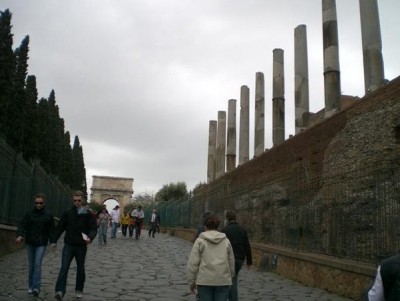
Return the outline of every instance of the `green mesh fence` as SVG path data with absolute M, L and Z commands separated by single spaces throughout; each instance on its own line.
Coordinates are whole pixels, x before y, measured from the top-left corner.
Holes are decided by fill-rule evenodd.
M 225 211 L 235 209 L 239 221 L 247 230 L 252 241 L 279 246 L 302 252 L 316 253 L 366 262 L 374 263 L 385 257 L 397 253 L 400 248 L 399 238 L 400 232 L 400 162 L 394 160 L 366 166 L 360 169 L 345 172 L 338 170 L 322 178 L 307 172 L 309 167 L 300 165 L 279 171 L 243 184 L 232 185 L 228 177 L 219 179 L 197 191 L 191 198 L 183 202 L 166 202 L 156 205 L 161 217 L 161 226 L 174 227 L 188 227 L 195 228 L 202 223 L 202 216 L 205 211 L 209 211 L 218 216 L 223 227 Z
M 192 200 L 188 199 L 184 201 L 173 201 L 161 202 L 156 205 L 149 205 L 144 208 L 145 216 L 149 217 L 151 214 L 153 208 L 156 208 L 160 216 L 161 224 L 164 227 L 191 227 L 191 206 Z
M 0 224 L 17 225 L 22 216 L 29 210 L 33 208 L 33 200 L 35 195 L 40 192 L 46 194 L 46 206 L 54 215 L 59 217 L 69 206 L 72 206 L 71 197 L 71 190 L 57 179 L 45 173 L 39 165 L 35 164 L 30 165 L 26 163 L 20 155 L 16 154 L 14 150 L 9 147 L 3 140 L 0 140 Z

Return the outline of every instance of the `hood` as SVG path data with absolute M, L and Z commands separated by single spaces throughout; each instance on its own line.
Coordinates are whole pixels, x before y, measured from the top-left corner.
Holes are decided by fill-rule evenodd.
M 214 230 L 209 230 L 211 231 L 206 231 L 201 233 L 198 238 L 202 238 L 212 243 L 218 244 L 219 243 L 223 240 L 226 239 L 226 235 L 225 234 Z

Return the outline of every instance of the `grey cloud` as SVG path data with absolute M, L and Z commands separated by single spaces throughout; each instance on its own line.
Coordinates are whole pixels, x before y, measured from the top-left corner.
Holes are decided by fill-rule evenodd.
M 274 1 L 256 0 L 210 0 L 192 1 L 170 0 L 148 1 L 101 1 L 89 0 L 51 1 L 47 0 L 25 1 L 3 0 L 0 9 L 10 8 L 13 13 L 14 45 L 18 45 L 26 33 L 31 36 L 29 72 L 37 76 L 40 97 L 47 97 L 51 89 L 55 89 L 57 102 L 71 136 L 78 135 L 83 146 L 89 185 L 93 174 L 134 177 L 135 192 L 157 190 L 169 182 L 185 181 L 190 189 L 199 182 L 206 180 L 208 121 L 217 118 L 217 110 L 227 110 L 227 99 L 234 98 L 238 99 L 237 116 L 239 111 L 240 85 L 249 85 L 251 106 L 253 111 L 255 72 L 264 72 L 266 87 L 266 147 L 271 147 L 271 119 L 272 49 L 283 48 L 285 53 L 286 136 L 294 133 L 293 58 L 293 32 L 297 25 L 306 23 L 309 47 L 310 109 L 317 112 L 324 106 L 323 91 L 322 17 L 320 0 L 297 1 L 289 0 Z M 361 35 L 359 27 L 358 1 L 337 0 L 342 86 L 343 93 L 362 96 L 363 90 Z M 396 12 L 400 10 L 400 3 L 396 0 L 379 1 L 386 75 L 390 79 L 398 75 L 399 21 Z M 251 116 L 250 124 L 252 132 L 254 120 Z

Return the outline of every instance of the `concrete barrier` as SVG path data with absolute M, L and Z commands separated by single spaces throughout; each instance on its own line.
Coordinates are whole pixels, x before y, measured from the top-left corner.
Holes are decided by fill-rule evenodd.
M 15 241 L 16 237 L 16 233 L 17 227 L 13 226 L 4 225 L 0 224 L 0 256 L 2 256 L 6 254 L 22 248 L 23 248 L 23 244 L 17 245 Z

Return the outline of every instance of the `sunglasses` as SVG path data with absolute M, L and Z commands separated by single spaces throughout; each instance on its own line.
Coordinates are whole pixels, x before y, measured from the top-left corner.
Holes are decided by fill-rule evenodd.
M 36 205 L 43 205 L 45 203 L 43 202 L 35 202 Z
M 81 200 L 79 199 L 75 199 L 72 201 L 77 202 L 81 202 Z

